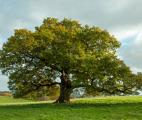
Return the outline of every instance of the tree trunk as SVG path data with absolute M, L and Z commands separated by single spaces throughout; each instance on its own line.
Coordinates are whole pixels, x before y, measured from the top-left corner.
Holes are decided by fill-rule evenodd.
M 60 78 L 61 79 L 60 90 L 60 94 L 59 98 L 54 102 L 57 103 L 69 103 L 70 101 L 70 95 L 72 91 L 71 86 L 71 82 L 68 77 L 67 72 L 66 74 L 63 70 L 62 73 L 62 74 Z

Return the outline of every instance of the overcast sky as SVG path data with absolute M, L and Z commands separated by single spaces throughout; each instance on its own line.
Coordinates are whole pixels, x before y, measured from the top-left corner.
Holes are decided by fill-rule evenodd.
M 33 30 L 35 26 L 37 26 L 41 24 L 44 18 L 49 17 L 55 17 L 61 19 L 65 18 L 70 18 L 78 20 L 83 24 L 87 24 L 97 26 L 107 30 L 114 35 L 120 41 L 122 45 L 118 52 L 120 58 L 124 60 L 127 65 L 129 65 L 134 72 L 142 71 L 142 14 L 141 16 L 142 8 L 142 0 L 0 0 L 0 49 L 2 45 L 7 39 L 7 38 L 13 34 L 14 29 L 21 28 L 27 28 Z M 0 90 L 8 90 L 6 82 L 9 81 L 7 77 L 0 74 Z

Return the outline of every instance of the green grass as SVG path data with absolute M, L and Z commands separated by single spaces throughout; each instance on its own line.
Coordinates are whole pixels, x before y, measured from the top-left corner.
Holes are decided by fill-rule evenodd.
M 133 96 L 131 97 L 105 97 L 89 98 L 85 98 L 72 100 L 72 104 L 54 104 L 41 102 L 35 102 L 27 101 L 20 99 L 16 100 L 11 98 L 4 98 L 0 97 L 0 120 L 142 120 L 142 97 L 139 97 Z M 20 100 L 22 102 L 19 104 Z M 14 102 L 16 104 L 11 104 Z M 6 100 L 3 99 L 8 99 Z
M 0 97 L 0 105 L 5 104 L 3 105 L 8 104 L 13 104 L 16 103 L 14 104 L 19 103 L 30 102 L 30 100 L 18 99 L 14 99 L 13 97 L 1 96 Z

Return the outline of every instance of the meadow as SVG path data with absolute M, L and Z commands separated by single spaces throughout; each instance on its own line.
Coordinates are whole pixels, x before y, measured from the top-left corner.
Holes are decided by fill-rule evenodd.
M 134 96 L 124 97 L 120 96 L 122 97 L 103 97 L 89 98 L 73 99 L 70 104 L 54 104 L 50 102 L 38 102 L 20 99 L 14 99 L 10 97 L 0 97 L 0 120 L 142 120 L 142 97 L 140 96 Z

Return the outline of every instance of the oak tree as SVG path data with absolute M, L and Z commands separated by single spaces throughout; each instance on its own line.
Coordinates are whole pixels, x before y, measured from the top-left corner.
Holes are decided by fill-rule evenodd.
M 68 19 L 59 20 L 55 18 L 48 18 L 43 21 L 41 26 L 35 28 L 34 32 L 27 29 L 17 29 L 14 34 L 8 40 L 4 45 L 0 53 L 0 67 L 4 73 L 9 76 L 9 88 L 12 92 L 15 97 L 19 97 L 27 94 L 33 91 L 40 89 L 45 86 L 48 87 L 56 86 L 60 87 L 60 95 L 56 102 L 59 103 L 69 102 L 70 98 L 70 95 L 75 88 L 83 87 L 84 89 L 93 88 L 93 91 L 103 93 L 116 94 L 125 93 L 129 93 L 133 88 L 129 89 L 129 84 L 123 84 L 127 81 L 126 77 L 131 74 L 130 69 L 122 62 L 124 61 L 119 60 L 116 54 L 116 50 L 120 47 L 120 44 L 115 37 L 105 30 L 99 28 L 94 26 L 82 25 L 77 21 Z

